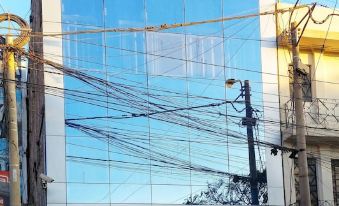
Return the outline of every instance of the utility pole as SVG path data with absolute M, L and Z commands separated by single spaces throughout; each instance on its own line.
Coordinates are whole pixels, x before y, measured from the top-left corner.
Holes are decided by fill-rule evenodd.
M 28 23 L 20 17 L 9 13 L 0 14 L 0 22 L 7 21 L 12 21 L 16 23 L 23 29 L 20 33 L 19 37 L 14 39 L 10 32 L 10 26 L 9 28 L 9 32 L 6 38 L 6 47 L 4 50 L 3 61 L 4 69 L 3 76 L 3 80 L 5 96 L 5 106 L 6 128 L 6 133 L 8 138 L 9 156 L 9 180 L 10 202 L 10 206 L 21 206 L 21 180 L 19 148 L 18 134 L 17 115 L 16 88 L 16 69 L 14 51 L 14 47 L 19 48 L 23 47 L 29 40 L 30 32 Z
M 241 80 L 229 79 L 225 82 L 225 87 L 231 88 L 234 83 L 239 82 L 241 85 L 241 93 L 236 99 L 236 100 L 240 97 L 244 97 L 245 95 L 245 101 L 246 117 L 242 118 L 242 125 L 246 125 L 247 127 L 248 149 L 249 160 L 250 176 L 251 198 L 251 205 L 259 205 L 259 194 L 258 181 L 256 163 L 254 144 L 253 132 L 253 128 L 256 124 L 256 120 L 253 116 L 253 109 L 251 105 L 251 98 L 249 80 L 245 80 L 243 85 Z
M 16 68 L 15 63 L 14 52 L 8 48 L 5 50 L 4 61 L 4 65 L 6 65 L 4 71 L 4 80 L 5 98 L 6 106 L 5 106 L 7 126 L 7 131 L 9 146 L 9 157 L 10 195 L 10 206 L 21 206 L 20 178 L 20 163 L 19 152 L 18 137 L 17 114 L 16 91 L 16 83 L 15 72 Z M 9 34 L 6 38 L 6 46 L 13 46 L 13 37 Z
M 250 175 L 251 197 L 252 201 L 252 205 L 259 205 L 259 193 L 258 186 L 257 173 L 256 162 L 254 145 L 253 130 L 253 126 L 257 125 L 256 124 L 256 122 L 253 116 L 253 110 L 251 104 L 251 98 L 249 81 L 245 79 L 244 83 L 244 87 L 243 89 L 245 93 L 246 116 L 247 117 L 243 119 L 242 124 L 247 126 L 248 149 L 249 159 Z
M 300 199 L 300 206 L 311 206 L 310 191 L 308 173 L 308 168 L 306 148 L 305 128 L 305 124 L 303 106 L 303 100 L 302 85 L 303 81 L 302 77 L 302 73 L 300 70 L 301 64 L 299 55 L 298 34 L 298 30 L 294 21 L 291 25 L 292 50 L 293 62 L 293 75 L 294 79 L 293 86 L 293 93 L 295 109 L 296 123 L 296 134 L 298 154 L 299 177 Z

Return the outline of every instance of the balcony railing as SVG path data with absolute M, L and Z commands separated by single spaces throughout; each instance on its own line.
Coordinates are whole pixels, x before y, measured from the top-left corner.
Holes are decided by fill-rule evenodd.
M 335 136 L 339 137 L 339 101 L 332 99 L 315 99 L 311 102 L 304 102 L 304 110 L 306 131 L 306 135 L 313 136 Z M 295 127 L 296 123 L 295 114 L 294 104 L 291 100 L 284 104 L 283 110 L 281 114 L 282 116 L 282 128 L 286 136 L 292 136 L 285 133 L 296 134 L 295 133 Z

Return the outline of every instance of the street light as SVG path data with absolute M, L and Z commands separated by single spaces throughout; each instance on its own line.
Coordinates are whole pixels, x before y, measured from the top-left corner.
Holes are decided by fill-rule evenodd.
M 227 88 L 232 88 L 232 87 L 235 83 L 240 82 L 242 88 L 242 84 L 241 80 L 229 79 L 227 80 L 226 80 L 225 84 Z
M 253 116 L 253 109 L 251 105 L 250 95 L 250 89 L 249 80 L 245 80 L 243 85 L 241 80 L 232 79 L 228 79 L 225 83 L 226 88 L 231 88 L 235 83 L 239 82 L 241 86 L 241 94 L 237 97 L 235 101 L 240 97 L 245 97 L 246 113 L 246 117 L 242 118 L 242 125 L 246 125 L 247 127 L 248 150 L 249 156 L 250 177 L 251 193 L 252 205 L 259 205 L 259 196 L 257 175 L 256 162 L 254 144 L 253 132 L 253 128 L 256 124 L 256 120 Z

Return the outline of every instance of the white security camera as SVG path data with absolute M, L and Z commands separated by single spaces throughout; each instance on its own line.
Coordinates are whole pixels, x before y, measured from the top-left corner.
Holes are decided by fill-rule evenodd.
M 55 180 L 54 179 L 42 173 L 38 176 L 41 178 L 43 188 L 46 189 L 47 189 L 47 183 L 51 183 Z
M 42 173 L 40 174 L 40 178 L 44 181 L 48 183 L 50 183 L 54 181 L 54 179 Z

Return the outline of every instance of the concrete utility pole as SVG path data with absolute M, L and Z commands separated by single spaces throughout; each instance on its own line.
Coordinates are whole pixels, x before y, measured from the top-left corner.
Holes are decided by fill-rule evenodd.
M 250 181 L 251 191 L 252 205 L 259 205 L 259 193 L 258 186 L 257 173 L 256 162 L 254 145 L 253 130 L 253 126 L 255 126 L 256 122 L 254 118 L 253 117 L 253 110 L 251 104 L 251 98 L 249 81 L 245 79 L 244 83 L 244 87 L 246 111 L 246 117 L 243 121 L 242 125 L 247 125 L 247 131 L 249 160 L 250 174 Z
M 298 34 L 298 30 L 294 21 L 291 25 L 292 50 L 293 60 L 293 75 L 294 79 L 293 86 L 295 110 L 296 122 L 296 134 L 298 154 L 299 177 L 300 199 L 300 206 L 310 206 L 311 204 L 310 192 L 308 172 L 308 168 L 306 148 L 305 127 L 304 113 L 303 106 L 303 100 L 302 85 L 303 81 L 302 76 L 300 69 L 301 64 L 299 55 Z
M 21 180 L 20 171 L 19 143 L 18 138 L 17 112 L 16 91 L 16 69 L 14 53 L 14 47 L 19 48 L 23 47 L 29 40 L 30 33 L 29 26 L 25 20 L 18 16 L 9 13 L 0 14 L 0 22 L 7 21 L 12 21 L 16 23 L 23 29 L 20 33 L 19 37 L 13 39 L 13 35 L 10 34 L 10 25 L 9 28 L 9 32 L 6 38 L 6 48 L 4 48 L 3 62 L 4 68 L 4 76 L 3 80 L 5 96 L 5 101 L 6 133 L 8 138 L 9 152 L 9 171 L 10 205 L 13 206 L 21 206 L 21 197 L 20 185 Z
M 243 85 L 241 80 L 229 79 L 225 82 L 225 85 L 229 88 L 231 88 L 234 83 L 239 82 L 241 85 L 241 93 L 237 98 L 238 100 L 238 97 L 245 97 L 245 99 L 246 117 L 242 118 L 242 125 L 246 125 L 247 127 L 248 150 L 249 160 L 250 176 L 251 198 L 251 205 L 259 205 L 259 193 L 258 182 L 255 153 L 254 144 L 253 132 L 253 128 L 256 124 L 256 120 L 253 116 L 253 109 L 251 105 L 251 98 L 249 80 L 245 80 Z
M 18 137 L 17 114 L 16 91 L 15 65 L 14 52 L 7 49 L 5 52 L 4 59 L 5 63 L 4 78 L 5 100 L 6 104 L 5 111 L 6 109 L 7 131 L 9 146 L 9 157 L 10 195 L 10 206 L 21 206 L 20 178 L 20 163 L 19 152 Z M 9 46 L 13 46 L 13 37 L 9 34 L 6 39 L 6 44 Z

